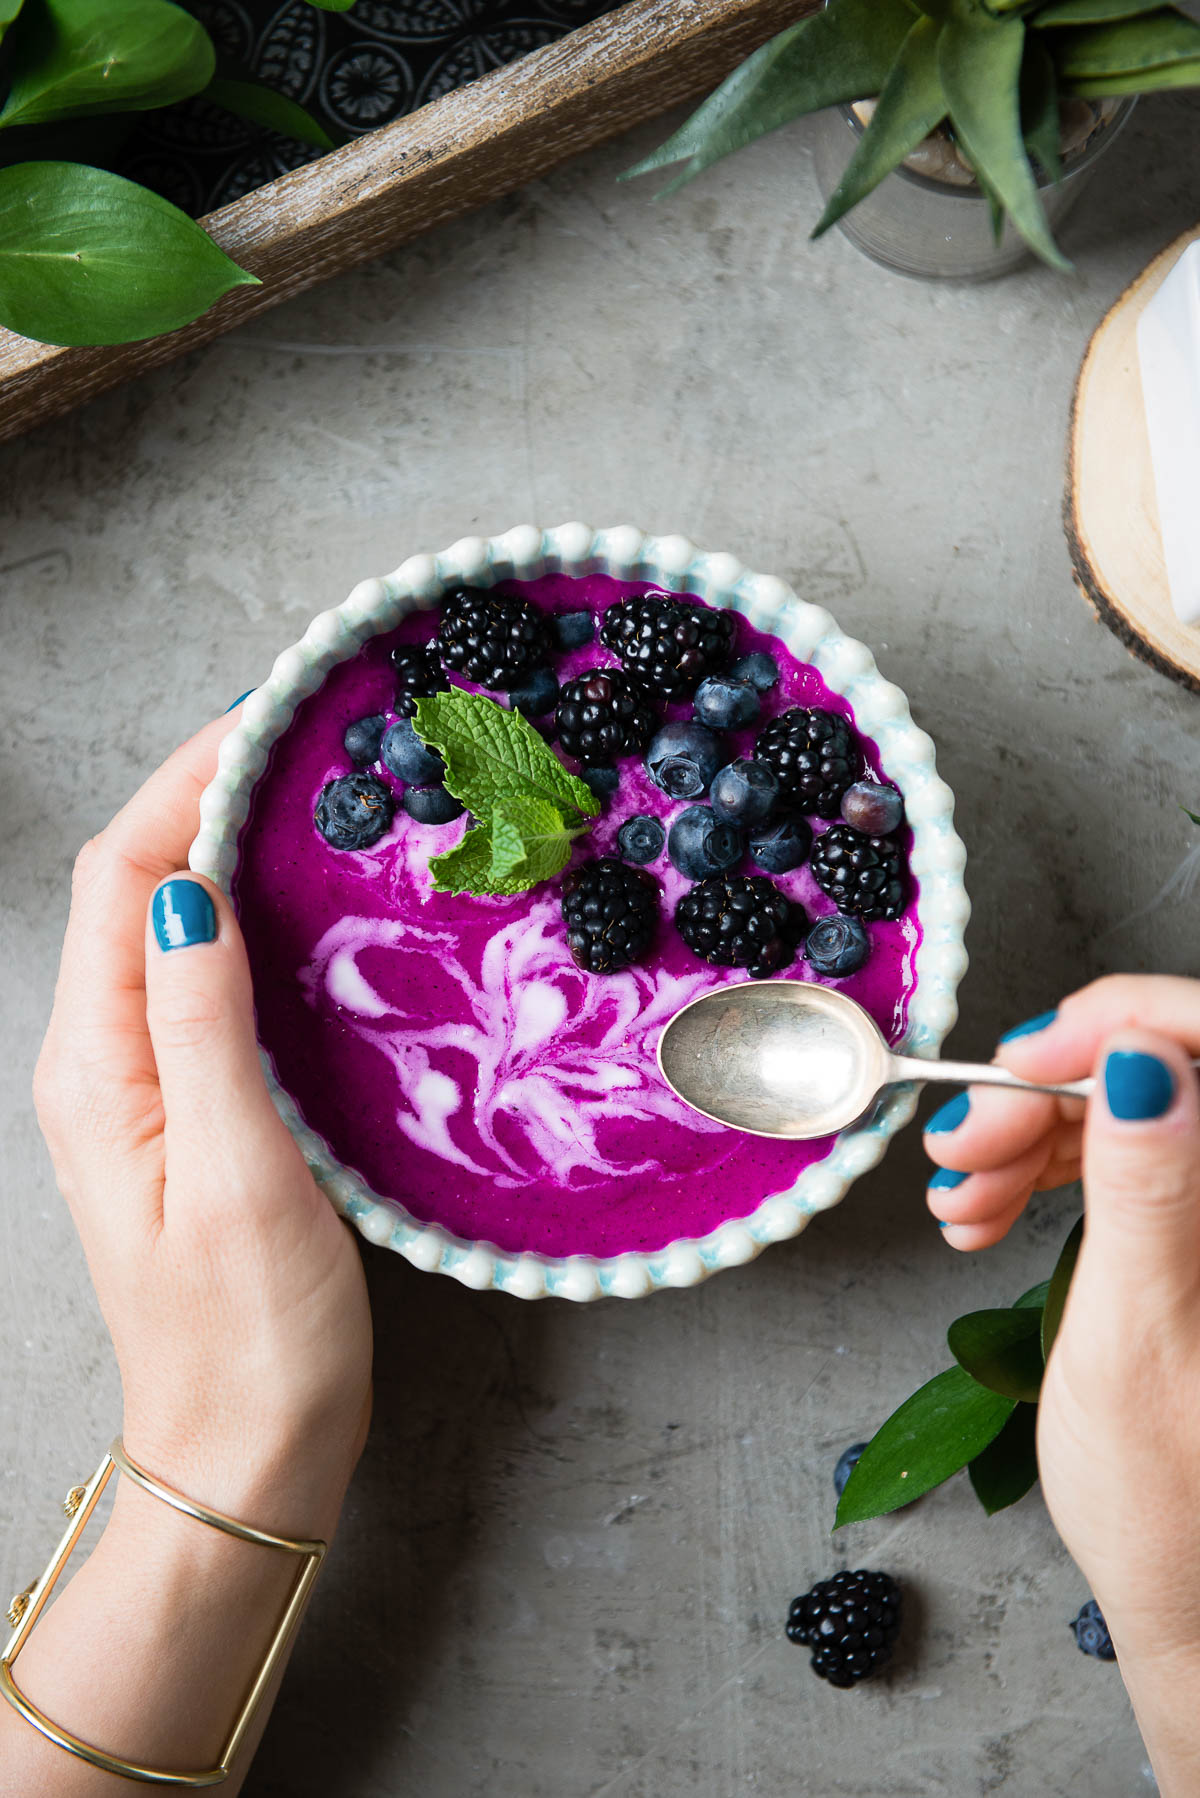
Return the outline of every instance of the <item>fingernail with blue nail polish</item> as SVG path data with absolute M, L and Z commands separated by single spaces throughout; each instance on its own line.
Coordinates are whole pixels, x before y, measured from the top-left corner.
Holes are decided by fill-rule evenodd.
M 160 948 L 166 951 L 212 942 L 217 935 L 215 907 L 207 890 L 196 881 L 185 878 L 169 880 L 157 890 L 152 901 L 152 920 L 155 936 Z
M 1175 1084 L 1171 1071 L 1161 1060 L 1148 1054 L 1132 1051 L 1112 1051 L 1105 1060 L 1104 1083 L 1108 1107 L 1114 1118 L 1123 1121 L 1149 1121 L 1161 1117 L 1170 1107 L 1174 1096 Z
M 1057 1017 L 1057 1010 L 1048 1010 L 1006 1031 L 998 1040 L 1002 1043 L 1008 1043 L 1040 1032 L 1050 1026 Z
M 950 1190 L 958 1187 L 969 1177 L 966 1173 L 951 1169 L 938 1169 L 929 1182 L 929 1187 L 933 1189 Z
M 959 1094 L 940 1108 L 929 1120 L 924 1127 L 926 1133 L 939 1134 L 952 1132 L 963 1122 L 967 1115 L 969 1107 L 969 1095 L 964 1092 Z
M 237 707 L 255 691 L 255 689 L 249 689 L 235 700 L 231 705 L 226 708 L 226 715 Z
M 939 1220 L 938 1225 L 939 1229 L 943 1231 L 951 1227 L 952 1227 L 948 1220 Z

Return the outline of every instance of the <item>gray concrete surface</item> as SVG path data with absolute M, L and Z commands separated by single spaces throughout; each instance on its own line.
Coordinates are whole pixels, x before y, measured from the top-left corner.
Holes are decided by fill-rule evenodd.
M 314 612 L 411 551 L 526 519 L 632 520 L 731 550 L 831 607 L 907 690 L 957 794 L 975 909 L 957 1050 L 986 1055 L 997 1031 L 1106 968 L 1196 971 L 1193 906 L 1174 902 L 1135 920 L 1196 838 L 1178 803 L 1200 802 L 1200 705 L 1127 655 L 1073 592 L 1057 514 L 1070 383 L 1088 333 L 1129 277 L 1195 216 L 1200 197 L 1200 106 L 1184 98 L 1144 104 L 1065 233 L 1074 279 L 1034 269 L 988 287 L 932 287 L 886 274 L 834 236 L 806 243 L 817 208 L 804 124 L 768 140 L 661 205 L 613 178 L 660 135 L 648 128 L 0 452 L 0 568 L 4 1003 L 0 1575 L 13 1590 L 45 1562 L 60 1492 L 91 1468 L 118 1419 L 118 1383 L 81 1257 L 37 1134 L 27 1084 L 51 993 L 72 853 L 179 737 L 251 686 Z M 368 1251 L 379 1338 L 376 1423 L 337 1547 L 247 1793 L 264 1798 L 733 1798 L 734 1793 L 1132 1798 L 1153 1788 L 1117 1672 L 1077 1655 L 1065 1625 L 1087 1593 L 1035 1495 L 988 1523 L 961 1479 L 900 1516 L 829 1539 L 833 1459 L 946 1360 L 942 1329 L 963 1308 L 1004 1301 L 1047 1272 L 1077 1203 L 1069 1191 L 1039 1200 L 1005 1245 L 972 1260 L 948 1252 L 924 1211 L 921 1143 L 910 1130 L 874 1174 L 800 1239 L 697 1290 L 580 1309 L 473 1294 Z M 842 1563 L 889 1566 L 912 1592 L 906 1644 L 891 1678 L 850 1695 L 820 1687 L 781 1630 L 791 1595 Z

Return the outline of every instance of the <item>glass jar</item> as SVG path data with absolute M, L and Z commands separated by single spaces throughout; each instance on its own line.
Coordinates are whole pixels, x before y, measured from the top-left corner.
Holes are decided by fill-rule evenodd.
M 932 177 L 904 164 L 887 175 L 877 187 L 837 222 L 844 234 L 872 259 L 903 273 L 920 277 L 978 281 L 1006 274 L 1032 254 L 1006 217 L 999 244 L 994 236 L 989 205 L 977 187 Z M 1079 198 L 1096 160 L 1121 131 L 1136 101 L 1132 97 L 1113 106 L 1078 152 L 1065 157 L 1060 183 L 1039 179 L 1040 198 L 1051 229 L 1063 220 Z M 865 128 L 851 105 L 829 108 L 815 118 L 814 164 L 822 199 L 828 203 L 852 157 Z

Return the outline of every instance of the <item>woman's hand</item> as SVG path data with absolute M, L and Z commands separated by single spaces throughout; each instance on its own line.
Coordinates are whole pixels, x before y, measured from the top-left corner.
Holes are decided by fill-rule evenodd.
M 1059 1532 L 1089 1581 L 1106 1619 L 1165 1794 L 1200 1792 L 1200 1416 L 1200 1086 L 1189 1060 L 1200 1052 L 1200 981 L 1123 976 L 1094 984 L 1000 1047 L 1001 1061 L 1034 1080 L 1065 1081 L 1096 1071 L 1098 1089 L 1087 1105 L 992 1089 L 972 1089 L 967 1110 L 943 1108 L 925 1141 L 936 1161 L 969 1177 L 950 1185 L 930 1185 L 929 1201 L 956 1247 L 984 1247 L 1004 1234 L 1035 1187 L 1054 1186 L 1083 1173 L 1085 1233 L 1065 1312 L 1044 1376 L 1038 1415 L 1038 1457 L 1043 1492 Z
M 79 856 L 54 1008 L 34 1083 L 39 1120 L 80 1235 L 123 1378 L 127 1451 L 157 1476 L 203 1502 L 274 1531 L 302 1536 L 327 1534 L 363 1442 L 369 1412 L 371 1327 L 361 1263 L 351 1234 L 321 1194 L 268 1096 L 256 1050 L 250 977 L 238 924 L 224 895 L 183 868 L 198 824 L 198 796 L 214 772 L 223 719 L 181 748 Z

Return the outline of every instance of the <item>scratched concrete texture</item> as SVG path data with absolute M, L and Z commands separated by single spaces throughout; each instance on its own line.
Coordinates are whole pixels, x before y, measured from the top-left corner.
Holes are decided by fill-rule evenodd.
M 84 1265 L 31 1115 L 29 1074 L 48 1011 L 73 853 L 178 739 L 255 683 L 313 613 L 410 553 L 524 520 L 633 521 L 731 551 L 829 607 L 907 691 L 957 795 L 974 910 L 956 1051 L 986 1056 L 998 1031 L 1105 969 L 1197 971 L 1193 905 L 1162 890 L 1196 840 L 1179 804 L 1200 801 L 1200 702 L 1127 655 L 1073 591 L 1058 513 L 1072 379 L 1089 332 L 1136 270 L 1197 214 L 1200 104 L 1176 97 L 1142 105 L 1062 236 L 1077 268 L 1066 280 L 1035 266 L 992 286 L 929 286 L 876 268 L 840 237 L 805 241 L 818 209 L 805 123 L 769 138 L 666 202 L 614 180 L 664 129 L 648 127 L 0 451 L 0 568 L 4 991 L 0 1576 L 14 1590 L 45 1562 L 59 1493 L 90 1470 L 119 1419 L 117 1377 Z M 1038 1199 L 1004 1246 L 969 1260 L 947 1250 L 925 1211 L 921 1143 L 910 1129 L 879 1168 L 798 1239 L 699 1289 L 579 1309 L 470 1292 L 367 1249 L 379 1339 L 376 1420 L 340 1536 L 246 1792 L 271 1798 L 729 1798 L 751 1792 L 836 1798 L 1133 1798 L 1154 1786 L 1117 1671 L 1077 1654 L 1066 1625 L 1087 1593 L 1035 1493 L 989 1523 L 961 1478 L 902 1514 L 831 1537 L 834 1459 L 947 1360 L 944 1327 L 959 1311 L 1006 1301 L 1047 1273 L 1078 1204 L 1070 1190 Z M 791 1596 L 843 1564 L 888 1567 L 908 1588 L 905 1640 L 890 1675 L 849 1695 L 820 1685 L 782 1631 Z

